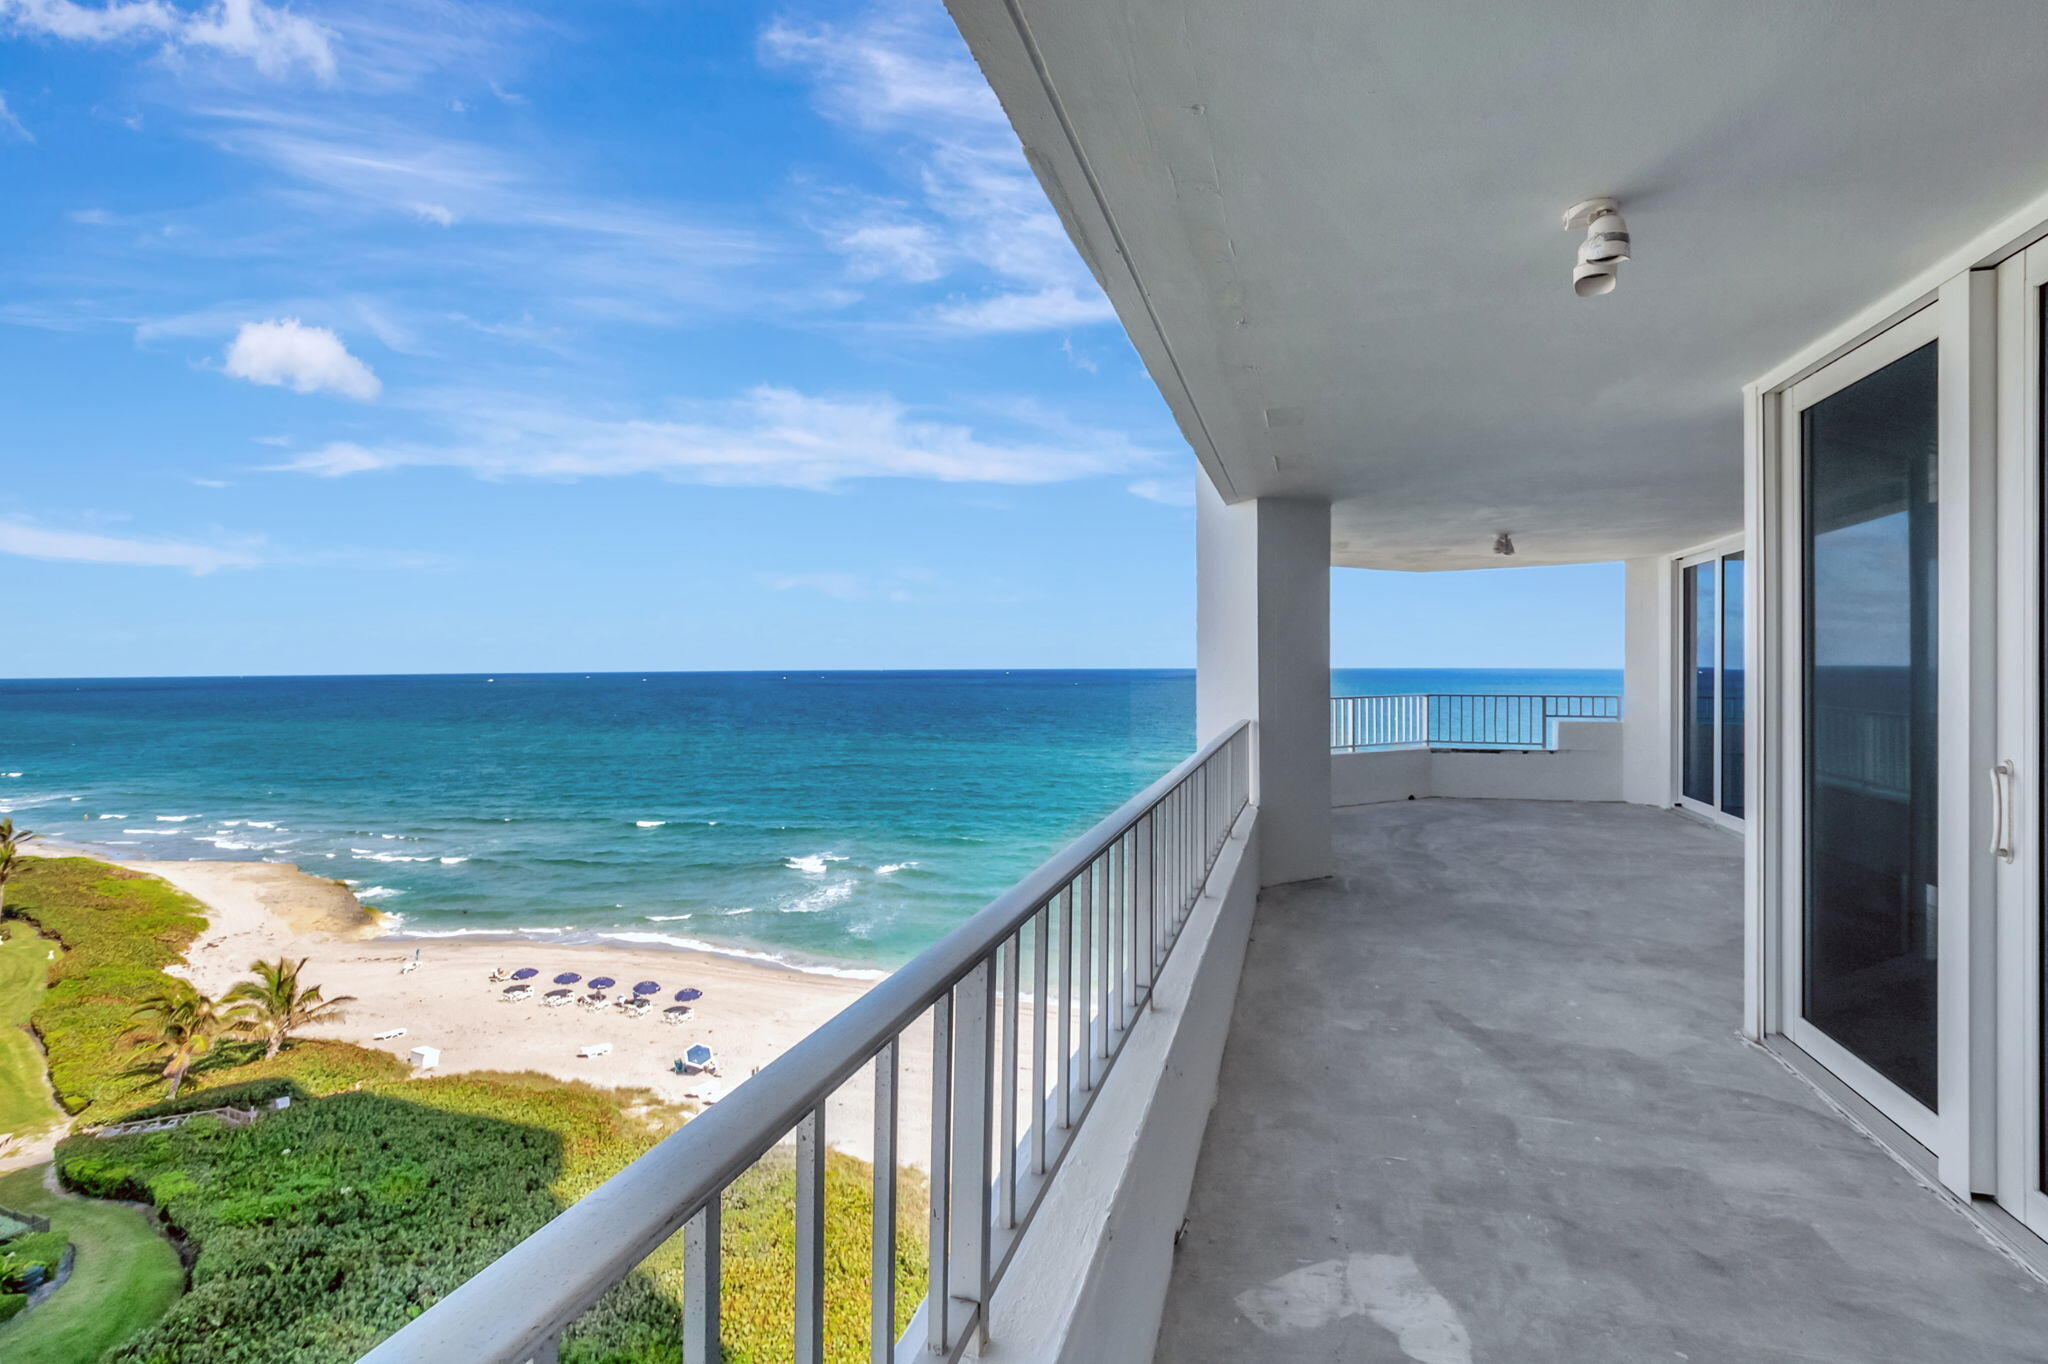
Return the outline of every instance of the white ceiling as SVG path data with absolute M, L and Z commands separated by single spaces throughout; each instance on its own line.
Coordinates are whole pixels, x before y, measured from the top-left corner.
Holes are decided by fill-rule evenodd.
M 1432 0 L 948 0 L 1047 187 L 1209 472 L 1230 498 L 1293 493 L 1334 498 L 1335 563 L 1390 568 L 1461 568 L 1631 557 L 1700 542 L 1741 527 L 1741 386 L 2048 188 L 2048 9 L 2037 0 L 1829 0 L 1488 3 Z M 1577 239 L 1558 219 L 1572 201 L 1604 193 L 1621 197 L 1637 250 L 1614 295 L 1579 300 L 1568 285 Z M 1513 531 L 1520 554 L 1508 562 L 1489 553 L 1495 531 Z

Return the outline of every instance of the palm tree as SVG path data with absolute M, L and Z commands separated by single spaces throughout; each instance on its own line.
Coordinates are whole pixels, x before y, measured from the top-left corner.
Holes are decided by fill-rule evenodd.
M 315 1022 L 344 1018 L 346 1005 L 356 1002 L 352 996 L 325 999 L 319 986 L 300 987 L 300 975 L 308 959 L 293 962 L 281 957 L 275 962 L 254 961 L 249 968 L 257 979 L 237 983 L 226 993 L 225 1000 L 244 1009 L 247 1030 L 265 1038 L 266 1058 L 275 1056 L 291 1033 Z
M 25 830 L 17 831 L 10 817 L 0 819 L 0 909 L 4 909 L 5 888 L 9 879 L 20 867 L 24 857 L 21 846 L 38 837 L 35 833 Z
M 189 988 L 163 990 L 141 1001 L 132 1012 L 128 1038 L 163 1060 L 162 1075 L 170 1081 L 169 1099 L 175 1099 L 191 1065 L 211 1052 L 218 1038 L 238 1028 L 240 1010 Z

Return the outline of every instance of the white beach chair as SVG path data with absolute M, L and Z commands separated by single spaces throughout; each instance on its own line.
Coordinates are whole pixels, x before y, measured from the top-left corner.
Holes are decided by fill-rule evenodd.
M 609 1054 L 612 1050 L 612 1044 L 605 1042 L 589 1044 L 579 1049 L 577 1054 L 579 1058 L 594 1058 Z

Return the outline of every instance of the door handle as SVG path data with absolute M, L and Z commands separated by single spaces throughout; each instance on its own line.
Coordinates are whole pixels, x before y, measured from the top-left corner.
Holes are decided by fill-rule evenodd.
M 2015 859 L 2013 839 L 2012 781 L 2015 774 L 2015 764 L 2009 760 L 2002 760 L 1989 769 L 1993 805 L 1992 838 L 1988 853 L 2009 863 Z

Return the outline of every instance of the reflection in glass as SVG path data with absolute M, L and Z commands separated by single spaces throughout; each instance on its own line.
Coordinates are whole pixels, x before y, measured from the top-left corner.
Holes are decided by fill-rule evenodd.
M 1686 567 L 1683 571 L 1686 700 L 1683 724 L 1683 763 L 1681 791 L 1687 798 L 1712 807 L 1715 796 L 1715 590 L 1713 561 Z
M 1722 559 L 1721 661 L 1720 810 L 1739 819 L 1744 816 L 1744 713 L 1745 677 L 1743 624 L 1744 602 L 1744 557 L 1738 552 Z
M 1811 1023 L 1929 1108 L 1936 1107 L 1937 1056 L 1936 717 L 1936 344 L 1930 343 L 1803 411 L 1804 507 L 1804 837 L 1803 1013 Z

